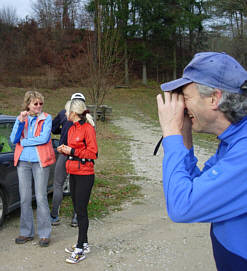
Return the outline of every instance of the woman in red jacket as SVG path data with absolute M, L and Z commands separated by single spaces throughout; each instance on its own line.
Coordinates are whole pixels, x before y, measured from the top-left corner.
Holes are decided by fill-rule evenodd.
M 68 106 L 69 110 L 66 112 L 68 120 L 73 121 L 73 126 L 69 129 L 67 138 L 68 146 L 62 145 L 58 147 L 58 152 L 68 155 L 68 159 L 66 163 L 66 169 L 70 176 L 70 187 L 74 209 L 77 214 L 79 232 L 77 244 L 70 249 L 65 249 L 65 251 L 71 253 L 71 256 L 65 261 L 69 263 L 77 263 L 85 258 L 85 253 L 89 253 L 87 234 L 89 223 L 87 209 L 88 204 L 95 177 L 94 172 L 94 161 L 97 157 L 98 150 L 97 145 L 93 119 L 86 107 L 85 103 L 80 99 L 73 99 Z

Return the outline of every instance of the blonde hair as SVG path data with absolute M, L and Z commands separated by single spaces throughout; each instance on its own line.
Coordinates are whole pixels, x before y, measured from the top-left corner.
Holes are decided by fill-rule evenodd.
M 65 107 L 66 113 L 69 114 L 70 107 L 71 101 L 70 100 L 66 102 Z
M 84 116 L 86 120 L 86 122 L 90 123 L 94 128 L 95 124 L 93 120 L 93 117 L 88 113 L 85 114 L 85 112 L 87 109 L 87 108 L 83 100 L 81 99 L 74 99 L 72 100 L 67 102 L 65 106 L 66 111 L 69 115 L 72 112 L 76 113 L 82 120 Z
M 27 91 L 24 96 L 24 100 L 22 106 L 23 110 L 27 110 L 28 112 L 29 108 L 28 107 L 30 103 L 34 100 L 38 100 L 42 101 L 43 104 L 44 102 L 44 97 L 40 92 L 36 91 Z

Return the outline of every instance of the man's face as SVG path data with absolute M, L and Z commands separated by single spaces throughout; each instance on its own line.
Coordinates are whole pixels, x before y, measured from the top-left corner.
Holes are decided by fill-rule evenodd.
M 214 120 L 213 118 L 215 117 L 212 110 L 210 110 L 210 101 L 211 97 L 205 97 L 201 96 L 197 88 L 196 84 L 192 83 L 189 84 L 183 87 L 183 90 L 185 105 L 188 111 L 188 114 L 192 122 L 192 127 L 193 131 L 198 132 L 211 132 L 210 129 L 211 125 Z

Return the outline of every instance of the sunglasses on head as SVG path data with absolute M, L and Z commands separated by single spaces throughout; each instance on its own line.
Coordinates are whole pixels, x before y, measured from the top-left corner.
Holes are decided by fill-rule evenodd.
M 38 106 L 38 105 L 42 106 L 43 104 L 43 102 L 39 102 L 41 103 L 37 102 L 33 104 L 35 105 L 33 106 Z

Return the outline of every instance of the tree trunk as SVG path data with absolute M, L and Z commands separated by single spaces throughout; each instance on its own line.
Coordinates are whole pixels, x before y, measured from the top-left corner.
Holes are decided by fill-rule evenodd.
M 177 76 L 176 72 L 177 70 L 177 65 L 176 56 L 177 58 L 176 53 L 176 46 L 174 46 L 173 51 L 173 79 L 175 80 Z
M 156 68 L 156 81 L 159 82 L 159 66 L 157 63 Z
M 144 61 L 142 68 L 142 82 L 146 87 L 147 83 L 147 66 L 145 62 Z
M 127 40 L 125 40 L 124 54 L 125 64 L 125 85 L 129 85 L 129 77 L 128 62 L 128 57 L 127 44 Z

